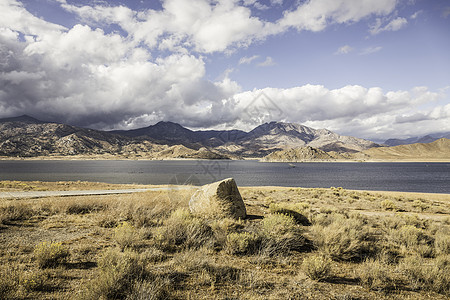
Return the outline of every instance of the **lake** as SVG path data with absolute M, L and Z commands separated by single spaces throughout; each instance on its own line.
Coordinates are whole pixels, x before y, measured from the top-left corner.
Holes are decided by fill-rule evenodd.
M 450 163 L 308 163 L 263 163 L 255 161 L 192 160 L 141 161 L 113 160 L 60 161 L 44 160 L 42 161 L 0 161 L 0 180 L 47 181 L 88 181 L 114 183 L 163 184 L 183 184 L 188 183 L 200 185 L 226 178 L 233 177 L 239 186 L 280 186 L 318 188 L 341 187 L 347 189 L 439 193 L 450 193 Z

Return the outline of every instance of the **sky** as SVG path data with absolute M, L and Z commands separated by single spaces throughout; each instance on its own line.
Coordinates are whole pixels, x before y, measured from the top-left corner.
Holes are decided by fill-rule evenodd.
M 390 138 L 403 138 L 450 131 L 450 0 L 139 0 L 22 0 L 0 0 L 0 118 L 27 114 L 39 119 L 104 130 L 131 129 L 148 126 L 161 121 L 173 121 L 191 129 L 240 129 L 248 131 L 263 123 L 273 121 L 297 123 L 318 129 L 326 128 L 340 134 L 380 141 Z

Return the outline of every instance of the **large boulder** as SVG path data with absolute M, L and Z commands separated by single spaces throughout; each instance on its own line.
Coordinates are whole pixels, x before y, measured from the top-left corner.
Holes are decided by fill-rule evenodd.
M 199 214 L 208 218 L 219 218 L 228 217 L 236 219 L 246 217 L 246 208 L 237 186 L 233 178 L 229 178 L 200 187 L 191 198 L 189 204 L 190 211 L 195 214 Z

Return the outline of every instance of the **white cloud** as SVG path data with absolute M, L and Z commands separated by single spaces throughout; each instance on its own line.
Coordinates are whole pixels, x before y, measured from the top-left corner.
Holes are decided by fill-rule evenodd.
M 134 11 L 125 7 L 89 6 L 77 7 L 60 0 L 64 8 L 77 14 L 89 23 L 67 28 L 47 22 L 32 15 L 18 1 L 4 0 L 0 2 L 0 117 L 12 116 L 26 113 L 40 118 L 99 128 L 131 128 L 162 120 L 171 120 L 186 126 L 206 128 L 223 124 L 233 124 L 249 129 L 265 121 L 279 120 L 301 123 L 314 127 L 326 127 L 344 133 L 365 137 L 380 137 L 401 131 L 405 133 L 416 129 L 410 125 L 420 121 L 422 131 L 438 128 L 450 131 L 450 105 L 436 105 L 443 94 L 420 87 L 407 91 L 382 91 L 379 87 L 346 86 L 339 89 L 331 89 L 318 85 L 307 85 L 285 89 L 266 88 L 261 90 L 245 91 L 225 73 L 219 80 L 206 80 L 205 59 L 202 54 L 247 46 L 254 41 L 293 27 L 302 30 L 322 30 L 330 24 L 356 22 L 372 14 L 383 16 L 392 12 L 395 7 L 395 0 L 366 1 L 320 0 L 304 2 L 298 8 L 284 14 L 283 18 L 273 24 L 252 16 L 248 8 L 239 5 L 239 1 L 219 1 L 213 6 L 210 1 L 196 0 L 192 1 L 168 0 L 163 2 L 163 10 Z M 265 93 L 284 114 L 258 109 L 263 114 L 252 117 L 245 110 L 261 92 Z M 256 63 L 260 59 L 260 65 L 274 64 L 272 57 L 254 56 L 241 58 L 240 64 Z M 95 28 L 105 24 L 119 24 L 128 36 L 107 32 Z M 360 54 L 368 54 L 380 51 L 382 47 L 369 47 Z M 351 51 L 351 46 L 344 45 L 339 52 Z M 168 50 L 165 55 L 158 53 L 158 49 Z M 393 23 L 389 30 L 402 27 Z M 433 103 L 434 108 L 422 108 Z
M 257 66 L 261 67 L 265 67 L 272 66 L 276 64 L 273 60 L 273 58 L 269 56 L 268 55 L 264 61 L 257 64 Z
M 188 2 L 184 0 L 165 0 L 161 11 L 149 10 L 136 12 L 122 6 L 116 7 L 110 7 L 101 5 L 80 7 L 63 2 L 62 7 L 71 12 L 78 14 L 84 21 L 93 24 L 112 23 L 120 25 L 136 42 L 143 41 L 151 48 L 160 47 L 174 51 L 183 51 L 187 49 L 205 53 L 228 51 L 240 47 L 246 47 L 255 41 L 264 39 L 268 36 L 284 32 L 293 27 L 299 30 L 319 31 L 324 29 L 330 24 L 337 24 L 356 22 L 371 15 L 386 16 L 394 11 L 396 4 L 396 0 L 318 0 L 310 1 L 300 4 L 292 11 L 285 11 L 282 18 L 275 22 L 269 22 L 254 16 L 249 6 L 265 9 L 265 4 L 252 0 L 245 0 L 241 6 L 241 1 L 218 1 L 213 3 L 208 0 L 194 0 Z M 284 2 L 280 0 L 271 0 L 271 5 L 279 6 Z
M 305 2 L 292 11 L 285 12 L 284 17 L 278 22 L 282 28 L 290 27 L 294 27 L 300 30 L 320 31 L 324 29 L 331 23 L 336 23 L 340 24 L 356 22 L 370 15 L 388 15 L 396 8 L 396 0 L 379 0 L 375 1 L 369 0 L 316 0 Z
M 243 64 L 249 64 L 251 63 L 256 59 L 260 57 L 259 55 L 254 55 L 250 57 L 243 57 L 240 59 L 238 64 L 240 65 Z
M 337 49 L 337 51 L 333 54 L 347 54 L 354 50 L 351 46 L 347 45 L 345 45 L 341 47 Z
M 298 87 L 285 89 L 268 88 L 240 93 L 234 96 L 241 126 L 249 129 L 261 122 L 271 122 L 277 111 L 273 107 L 278 107 L 282 113 L 277 119 L 289 122 L 301 123 L 314 128 L 326 128 L 334 130 L 340 133 L 369 138 L 382 139 L 388 136 L 397 136 L 401 133 L 409 133 L 417 135 L 430 133 L 437 128 L 443 131 L 450 131 L 450 104 L 437 106 L 429 109 L 420 109 L 421 105 L 434 103 L 439 99 L 445 99 L 448 95 L 437 92 L 432 92 L 423 87 L 415 88 L 410 91 L 393 91 L 385 92 L 379 87 L 367 88 L 356 85 L 331 90 L 319 85 L 306 85 Z M 271 102 L 258 102 L 254 100 L 262 91 L 269 98 Z M 253 116 L 246 114 L 249 110 L 257 113 Z M 248 105 L 256 105 L 255 109 L 248 109 Z M 420 122 L 420 126 L 411 126 L 416 122 Z M 275 106 L 270 106 L 273 102 Z
M 375 24 L 371 26 L 370 30 L 369 30 L 372 35 L 375 35 L 385 31 L 397 31 L 406 26 L 408 22 L 405 18 L 399 17 L 389 21 L 388 23 L 383 26 L 384 20 L 377 18 Z
M 416 12 L 410 16 L 410 19 L 417 19 L 419 15 L 423 13 L 423 10 L 420 10 Z
M 368 47 L 362 50 L 359 54 L 360 55 L 368 55 L 378 52 L 382 50 L 382 47 L 380 46 L 375 46 L 377 47 L 372 46 L 370 47 Z

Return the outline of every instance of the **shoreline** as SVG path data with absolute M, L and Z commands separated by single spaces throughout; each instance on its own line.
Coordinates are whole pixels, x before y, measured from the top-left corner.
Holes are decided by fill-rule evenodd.
M 193 161 L 197 160 L 204 161 L 257 161 L 263 163 L 285 163 L 289 164 L 312 163 L 450 163 L 450 158 L 439 158 L 435 159 L 431 158 L 407 158 L 401 159 L 397 158 L 385 159 L 351 160 L 352 159 L 346 160 L 339 159 L 333 160 L 316 160 L 294 161 L 263 161 L 262 158 L 225 159 L 212 159 L 190 158 L 164 158 L 160 159 L 144 158 L 131 158 L 116 156 L 99 157 L 87 156 L 50 156 L 28 157 L 9 157 L 1 156 L 0 161 L 91 161 L 95 160 L 102 161 L 157 161 Z

